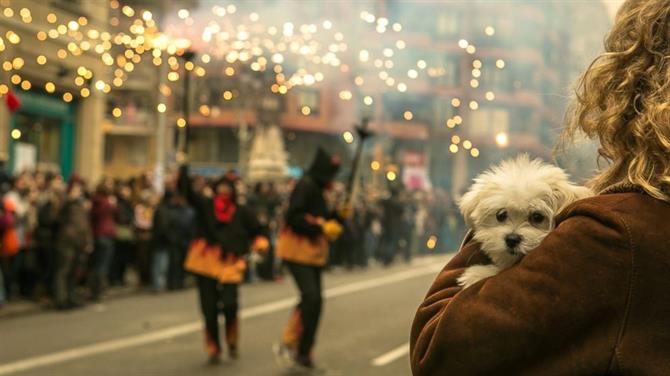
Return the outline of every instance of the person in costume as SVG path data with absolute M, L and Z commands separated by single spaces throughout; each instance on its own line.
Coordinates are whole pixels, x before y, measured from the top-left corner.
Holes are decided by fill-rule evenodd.
M 329 188 L 340 167 L 340 160 L 319 148 L 313 163 L 304 177 L 298 182 L 291 195 L 284 225 L 277 240 L 277 255 L 281 258 L 291 274 L 300 293 L 300 301 L 290 317 L 280 343 L 275 345 L 275 355 L 283 362 L 309 368 L 314 368 L 312 353 L 322 308 L 322 271 L 327 262 L 329 250 L 328 242 L 336 239 L 343 230 L 334 214 L 329 211 L 323 194 Z
M 189 170 L 187 166 L 182 166 L 179 177 L 179 191 L 184 195 L 195 210 L 195 238 L 191 243 L 185 263 L 185 269 L 196 275 L 201 310 L 205 323 L 205 332 L 206 346 L 210 363 L 219 363 L 221 354 L 218 319 L 221 304 L 225 322 L 225 338 L 230 358 L 236 359 L 238 355 L 239 324 L 238 315 L 239 285 L 242 281 L 246 266 L 245 256 L 253 246 L 262 249 L 267 242 L 261 235 L 262 229 L 253 213 L 244 206 L 238 204 L 235 186 L 235 175 L 227 174 L 216 181 L 211 188 L 206 187 L 200 192 L 195 191 L 189 177 Z

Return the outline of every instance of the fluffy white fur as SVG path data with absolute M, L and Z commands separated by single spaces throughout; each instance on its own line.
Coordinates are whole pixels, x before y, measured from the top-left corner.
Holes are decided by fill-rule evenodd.
M 507 160 L 479 175 L 470 189 L 459 201 L 459 206 L 467 224 L 474 233 L 474 239 L 480 243 L 482 251 L 486 253 L 492 261 L 493 265 L 477 265 L 469 267 L 458 280 L 459 284 L 465 288 L 485 278 L 490 277 L 511 266 L 535 248 L 554 227 L 554 216 L 567 205 L 579 199 L 591 196 L 592 192 L 587 188 L 570 183 L 568 175 L 560 168 L 537 160 L 531 160 L 528 155 L 523 154 L 513 159 Z

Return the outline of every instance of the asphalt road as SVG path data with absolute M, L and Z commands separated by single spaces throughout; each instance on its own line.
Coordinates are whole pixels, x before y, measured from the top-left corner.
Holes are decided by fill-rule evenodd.
M 240 359 L 215 366 L 207 366 L 195 289 L 157 295 L 141 294 L 88 307 L 82 310 L 67 313 L 51 312 L 0 321 L 0 375 L 209 375 L 290 375 L 295 373 L 277 366 L 271 351 L 272 344 L 277 341 L 294 303 L 295 291 L 291 279 L 278 283 L 257 283 L 243 286 L 241 292 L 242 309 Z M 314 358 L 328 375 L 409 375 L 407 345 L 409 329 L 414 311 L 437 272 L 445 263 L 449 256 L 416 259 L 412 264 L 350 272 L 336 271 L 325 275 L 326 301 Z

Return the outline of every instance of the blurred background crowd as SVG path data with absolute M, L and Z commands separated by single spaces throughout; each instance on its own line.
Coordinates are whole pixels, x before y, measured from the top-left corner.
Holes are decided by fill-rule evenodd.
M 0 221 L 0 306 L 10 300 L 29 299 L 57 309 L 72 309 L 91 301 L 99 301 L 108 287 L 140 288 L 156 292 L 181 289 L 192 283 L 182 266 L 193 231 L 193 210 L 176 190 L 176 174 L 166 176 L 164 185 L 157 187 L 149 173 L 124 180 L 104 178 L 95 185 L 73 174 L 66 182 L 61 175 L 45 172 L 27 172 L 12 176 L 2 171 L 0 175 L 0 191 L 2 198 Z M 396 261 L 409 261 L 413 255 L 454 249 L 464 230 L 457 208 L 443 190 L 406 190 L 400 185 L 394 185 L 384 194 L 359 200 L 346 224 L 344 233 L 331 247 L 330 268 L 354 269 L 368 267 L 372 262 L 387 266 Z M 282 224 L 282 216 L 295 180 L 250 184 L 238 179 L 239 204 L 252 209 L 261 223 L 270 229 L 272 243 Z M 247 270 L 246 282 L 281 280 L 283 273 L 271 247 L 267 253 L 247 255 L 252 266 Z M 211 193 L 211 181 L 207 176 L 195 175 L 192 183 L 203 194 Z M 344 184 L 338 183 L 328 194 L 328 201 L 334 206 L 344 195 Z

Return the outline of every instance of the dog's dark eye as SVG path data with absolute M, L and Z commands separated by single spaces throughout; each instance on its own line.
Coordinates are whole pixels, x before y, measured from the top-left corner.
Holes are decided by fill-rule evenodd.
M 504 209 L 500 209 L 496 214 L 496 218 L 498 222 L 504 222 L 508 217 L 507 211 Z
M 538 224 L 542 223 L 545 219 L 545 216 L 542 214 L 538 212 L 534 212 L 530 214 L 529 219 L 530 223 L 533 224 Z

